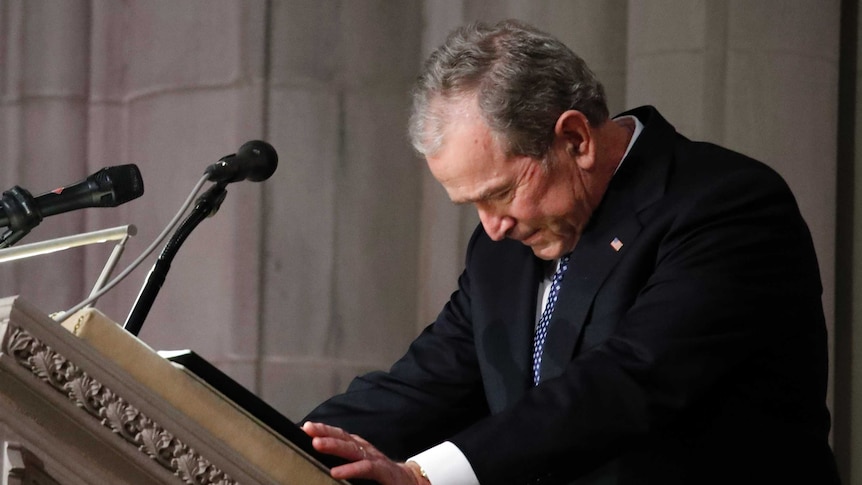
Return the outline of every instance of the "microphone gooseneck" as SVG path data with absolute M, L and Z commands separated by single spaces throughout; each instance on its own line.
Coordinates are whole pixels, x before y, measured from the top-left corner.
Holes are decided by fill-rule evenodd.
M 197 199 L 195 207 L 190 214 L 181 224 L 166 244 L 147 276 L 146 281 L 139 294 L 124 324 L 124 329 L 134 335 L 138 334 L 166 278 L 172 262 L 180 247 L 198 224 L 217 210 L 226 195 L 225 183 L 216 183 Z

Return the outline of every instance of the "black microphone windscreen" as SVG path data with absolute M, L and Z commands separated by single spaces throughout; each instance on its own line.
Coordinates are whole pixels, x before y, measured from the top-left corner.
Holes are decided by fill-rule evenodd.
M 237 152 L 237 156 L 249 160 L 249 166 L 246 178 L 251 181 L 262 181 L 268 179 L 276 170 L 278 162 L 278 156 L 276 151 L 273 146 L 266 142 L 259 140 L 252 140 L 242 145 Z
M 259 140 L 254 140 L 244 143 L 235 154 L 225 156 L 207 168 L 205 172 L 209 181 L 223 183 L 231 183 L 244 180 L 261 181 L 268 179 L 277 168 L 278 158 L 276 151 L 269 143 Z
M 103 207 L 114 207 L 123 204 L 141 196 L 144 192 L 144 184 L 140 171 L 136 165 L 132 164 L 123 165 L 104 168 L 95 174 L 95 180 L 99 187 L 108 190 L 112 190 L 112 197 L 108 195 L 102 197 L 99 205 Z

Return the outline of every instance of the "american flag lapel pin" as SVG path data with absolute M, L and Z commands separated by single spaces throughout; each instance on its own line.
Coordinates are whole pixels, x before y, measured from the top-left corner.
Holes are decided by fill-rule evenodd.
M 623 243 L 619 238 L 615 237 L 610 243 L 610 245 L 615 251 L 619 252 L 622 247 L 623 247 Z

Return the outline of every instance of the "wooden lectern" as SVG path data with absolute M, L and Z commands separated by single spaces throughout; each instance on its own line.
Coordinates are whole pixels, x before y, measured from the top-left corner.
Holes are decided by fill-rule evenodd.
M 348 484 L 331 478 L 321 456 L 315 454 L 306 436 L 295 426 L 270 421 L 237 404 L 187 368 L 167 360 L 94 309 L 82 310 L 60 324 L 16 296 L 0 300 L 0 439 L 2 455 L 0 485 L 96 484 L 101 485 L 142 484 L 248 485 L 257 484 L 319 485 Z

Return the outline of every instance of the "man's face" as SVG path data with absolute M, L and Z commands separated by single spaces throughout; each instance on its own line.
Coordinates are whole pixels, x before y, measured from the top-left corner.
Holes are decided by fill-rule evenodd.
M 592 211 L 585 199 L 584 175 L 564 149 L 552 147 L 547 162 L 524 156 L 508 156 L 474 108 L 452 114 L 447 126 L 442 147 L 426 159 L 432 174 L 443 185 L 452 201 L 459 204 L 472 203 L 476 208 L 485 231 L 495 242 L 507 238 L 517 240 L 530 247 L 537 257 L 547 260 L 558 258 L 572 251 Z

